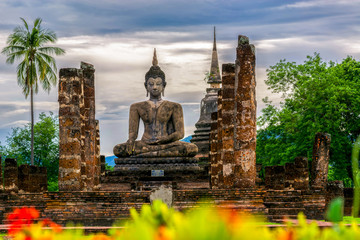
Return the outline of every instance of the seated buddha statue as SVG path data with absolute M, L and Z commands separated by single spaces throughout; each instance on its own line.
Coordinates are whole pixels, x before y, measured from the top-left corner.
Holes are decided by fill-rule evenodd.
M 158 65 L 156 54 L 156 50 L 154 50 L 154 55 L 152 65 L 145 76 L 145 87 L 147 92 L 147 96 L 150 95 L 149 100 L 135 103 L 130 106 L 129 121 L 129 138 L 126 143 L 119 144 L 114 147 L 114 155 L 120 158 L 129 157 L 192 157 L 197 153 L 198 149 L 195 144 L 178 141 L 184 137 L 184 125 L 182 108 L 180 104 L 162 99 L 166 85 L 165 75 Z M 141 140 L 137 140 L 140 118 L 144 124 L 144 132 Z

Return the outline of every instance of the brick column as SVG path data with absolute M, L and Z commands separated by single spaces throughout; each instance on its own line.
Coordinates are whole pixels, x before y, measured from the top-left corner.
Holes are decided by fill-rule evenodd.
M 317 133 L 315 137 L 315 141 L 313 147 L 312 163 L 311 170 L 311 186 L 314 188 L 318 188 L 325 189 L 327 185 L 328 166 L 330 157 L 329 153 L 331 140 L 331 135 L 326 133 Z
M 235 179 L 235 173 L 234 150 L 234 129 L 235 117 L 236 113 L 234 112 L 235 104 L 235 65 L 230 63 L 228 64 L 222 64 L 222 89 L 223 93 L 222 98 L 222 124 L 221 129 L 222 143 L 222 147 L 221 156 L 223 163 L 222 169 L 223 179 L 222 183 L 224 188 L 229 188 L 233 187 Z
M 0 192 L 3 192 L 4 188 L 3 183 L 2 168 L 2 157 L 0 154 Z
M 82 189 L 81 178 L 81 126 L 80 103 L 82 92 L 82 72 L 80 69 L 72 68 L 60 69 L 59 90 L 59 100 L 59 159 L 59 191 L 77 191 Z
M 59 171 L 59 189 L 63 191 L 75 191 L 80 190 L 91 191 L 99 189 L 100 179 L 100 161 L 99 157 L 100 153 L 98 133 L 97 123 L 95 119 L 95 95 L 94 74 L 95 70 L 93 65 L 81 62 L 81 69 L 69 68 L 60 70 L 59 93 L 59 112 L 60 148 Z
M 96 174 L 96 165 L 97 161 L 95 152 L 96 150 L 96 132 L 95 109 L 95 93 L 94 76 L 95 70 L 93 65 L 81 62 L 81 68 L 83 72 L 83 103 L 80 108 L 81 117 L 83 121 L 81 130 L 82 132 L 82 167 L 86 170 L 82 172 L 83 184 L 83 190 L 94 190 L 96 185 L 95 179 L 98 174 Z
M 216 155 L 218 150 L 217 147 L 217 116 L 218 112 L 215 112 L 211 113 L 211 127 L 209 139 L 210 145 L 209 157 L 210 167 L 210 172 L 209 170 L 210 178 L 210 188 L 214 188 L 212 189 L 218 188 L 218 184 L 219 184 L 218 180 L 219 176 L 219 171 Z
M 4 176 L 4 190 L 7 192 L 18 192 L 18 168 L 17 164 L 16 159 L 8 158 L 5 159 Z
M 99 190 L 101 186 L 100 185 L 101 169 L 100 150 L 100 135 L 99 122 L 100 121 L 96 120 L 96 131 L 95 150 L 95 162 L 94 166 L 95 166 L 94 186 L 94 190 Z
M 105 164 L 106 160 L 104 155 L 100 155 L 100 165 L 101 165 L 100 169 L 101 173 L 101 177 L 105 176 L 106 169 L 106 165 Z
M 234 187 L 247 188 L 255 187 L 256 171 L 256 105 L 255 90 L 256 86 L 255 75 L 255 47 L 249 43 L 249 39 L 245 36 L 239 35 L 237 51 L 235 82 L 235 107 L 236 111 L 234 152 L 235 162 L 235 178 Z
M 217 124 L 217 130 L 216 151 L 215 160 L 217 167 L 216 173 L 218 177 L 218 183 L 217 188 L 222 188 L 223 184 L 223 173 L 222 168 L 223 170 L 222 151 L 223 147 L 222 143 L 222 99 L 223 91 L 221 88 L 218 93 L 218 105 Z

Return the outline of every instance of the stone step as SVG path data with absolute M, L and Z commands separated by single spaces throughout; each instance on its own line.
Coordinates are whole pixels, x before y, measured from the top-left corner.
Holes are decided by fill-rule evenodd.
M 269 208 L 268 213 L 270 215 L 296 215 L 301 212 L 303 212 L 306 210 L 303 208 Z
M 264 197 L 264 203 L 269 202 L 301 202 L 304 200 L 300 197 L 284 196 L 280 196 L 276 197 Z
M 275 201 L 273 202 L 264 202 L 264 206 L 265 205 L 270 208 L 282 208 L 280 207 L 289 208 L 300 208 L 304 207 L 304 204 L 301 202 L 279 202 Z
M 288 216 L 280 215 L 268 215 L 268 220 L 271 222 L 281 223 L 285 221 L 283 220 L 290 219 L 297 219 L 297 215 L 286 215 Z
M 269 196 L 301 196 L 305 193 L 303 191 L 299 190 L 269 190 L 269 188 L 266 192 L 266 195 Z

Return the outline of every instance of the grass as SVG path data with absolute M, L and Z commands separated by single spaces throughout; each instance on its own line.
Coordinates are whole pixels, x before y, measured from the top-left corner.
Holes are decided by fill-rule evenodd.
M 344 216 L 343 219 L 343 221 L 341 222 L 346 223 L 352 223 L 354 221 L 358 224 L 360 224 L 360 218 L 355 218 L 351 216 Z

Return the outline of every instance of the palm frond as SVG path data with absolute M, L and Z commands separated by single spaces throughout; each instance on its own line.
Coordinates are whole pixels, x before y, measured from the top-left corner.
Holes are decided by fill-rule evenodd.
M 34 28 L 40 28 L 41 22 L 42 24 L 42 19 L 40 18 L 36 18 L 34 22 Z
M 13 64 L 15 60 L 17 60 L 22 59 L 25 54 L 25 51 L 17 51 L 19 52 L 15 52 L 8 54 L 8 56 L 6 60 L 6 63 L 9 64 Z
M 2 51 L 3 54 L 11 54 L 15 52 L 24 51 L 26 48 L 24 46 L 14 45 L 11 45 L 4 47 Z
M 52 43 L 56 42 L 57 38 L 56 34 L 52 30 L 46 29 L 41 29 L 40 31 L 39 38 L 41 43 L 43 43 L 52 42 Z
M 20 17 L 20 18 L 23 22 L 26 29 L 29 30 L 28 25 L 25 19 Z
M 57 71 L 56 63 L 55 59 L 52 56 L 39 52 L 37 54 L 37 58 L 38 56 L 46 63 L 43 63 L 49 65 L 49 67 L 55 71 Z
M 42 47 L 38 48 L 38 51 L 46 54 L 50 54 L 61 55 L 65 54 L 65 50 L 61 48 L 57 47 Z
M 56 72 L 56 66 L 55 61 L 51 56 L 38 54 L 36 57 L 36 61 L 37 67 L 39 71 L 39 79 L 43 89 L 48 91 L 49 92 L 51 88 L 52 85 L 56 85 L 56 79 L 57 81 Z
M 23 60 L 17 67 L 17 81 L 19 86 L 23 89 L 23 93 L 25 96 L 25 98 L 27 98 L 29 94 L 29 90 L 28 77 L 27 78 L 28 72 L 28 65 L 26 60 Z

